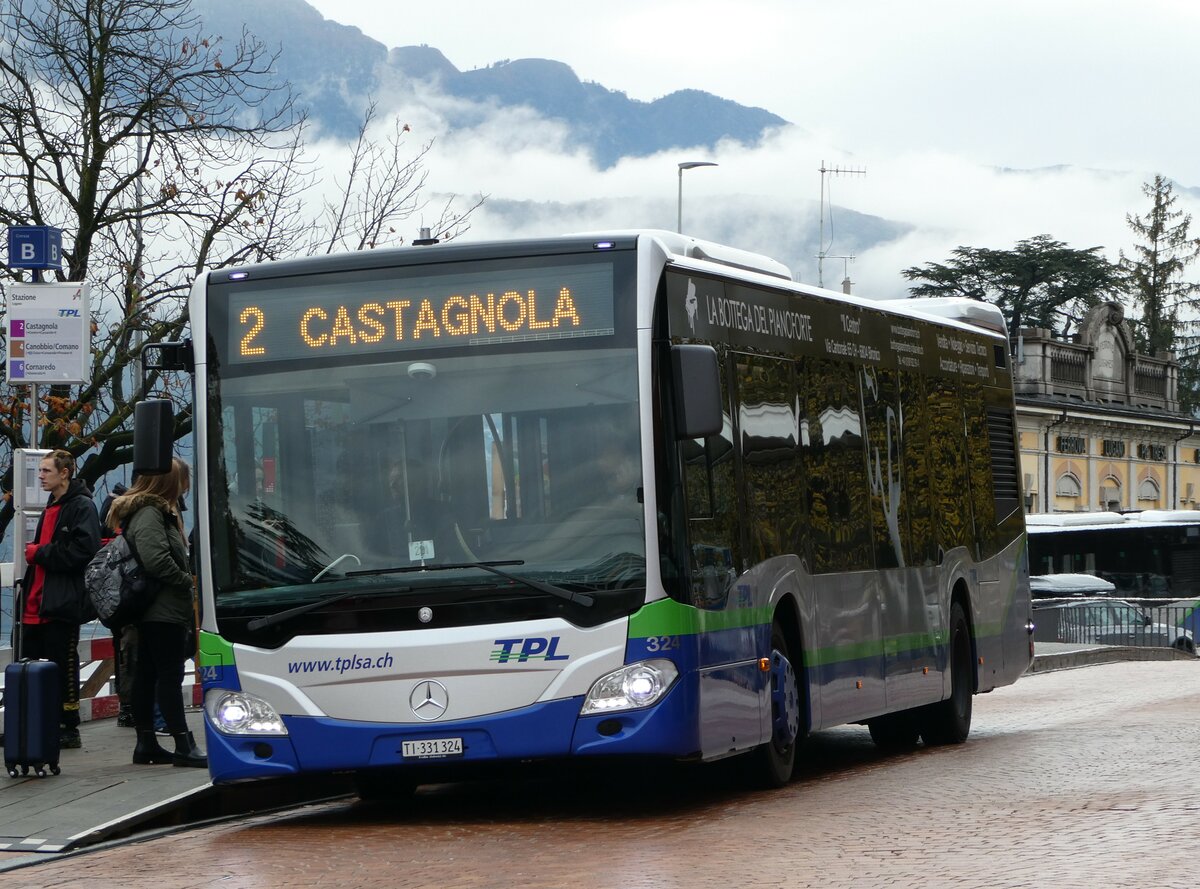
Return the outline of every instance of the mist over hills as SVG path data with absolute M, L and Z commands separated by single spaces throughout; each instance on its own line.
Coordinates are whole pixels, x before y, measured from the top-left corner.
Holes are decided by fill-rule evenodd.
M 377 102 L 380 112 L 436 105 L 435 116 L 449 134 L 471 132 L 496 113 L 525 109 L 558 128 L 563 153 L 584 153 L 597 171 L 608 171 L 621 162 L 680 149 L 715 151 L 718 145 L 754 148 L 781 132 L 799 132 L 798 126 L 765 109 L 745 106 L 700 90 L 682 89 L 646 103 L 594 82 L 582 82 L 566 62 L 546 59 L 500 59 L 485 67 L 461 71 L 435 46 L 418 45 L 389 48 L 356 28 L 328 20 L 303 0 L 193 0 L 205 32 L 234 42 L 245 30 L 262 41 L 268 52 L 277 53 L 276 78 L 291 87 L 320 137 L 348 144 L 355 136 L 369 101 Z M 608 227 L 674 227 L 674 193 L 665 189 L 656 199 L 642 195 L 555 201 L 490 197 L 481 214 L 493 223 L 486 231 L 541 233 Z M 800 201 L 786 208 L 750 195 L 723 198 L 719 212 L 706 219 L 703 236 L 771 253 L 814 282 L 819 210 L 814 201 Z M 855 254 L 905 234 L 912 226 L 842 209 L 836 254 Z M 826 266 L 825 284 L 842 280 L 843 263 L 829 259 Z
M 500 60 L 484 68 L 460 72 L 438 49 L 424 45 L 389 48 L 352 27 L 329 21 L 303 0 L 194 0 L 207 31 L 234 39 L 244 27 L 271 50 L 279 49 L 278 78 L 292 85 L 313 119 L 326 134 L 345 139 L 353 138 L 367 100 L 374 97 L 385 108 L 393 96 L 429 89 L 471 103 L 504 106 L 526 106 L 569 127 L 571 146 L 586 148 L 600 168 L 609 167 L 624 157 L 646 156 L 673 147 L 713 147 L 724 138 L 753 146 L 771 128 L 788 125 L 786 120 L 763 109 L 747 107 L 699 90 L 681 90 L 647 103 L 594 83 L 581 81 L 565 62 L 542 59 Z M 473 115 L 467 109 L 447 121 L 453 126 L 469 124 Z

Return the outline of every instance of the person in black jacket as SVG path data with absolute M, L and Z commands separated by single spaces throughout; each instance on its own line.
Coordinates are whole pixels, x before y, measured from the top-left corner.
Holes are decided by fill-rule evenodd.
M 79 629 L 85 615 L 84 569 L 100 547 L 100 524 L 90 488 L 81 480 L 75 478 L 75 461 L 70 453 L 62 449 L 53 451 L 42 459 L 38 472 L 42 488 L 50 494 L 47 505 L 39 519 L 33 542 L 26 545 L 24 554 L 27 567 L 23 578 L 19 645 L 21 658 L 47 658 L 58 665 L 62 684 L 61 745 L 66 748 L 81 747 L 79 731 L 79 672 L 78 651 Z
M 157 593 L 138 622 L 138 655 L 132 695 L 132 708 L 138 737 L 131 762 L 146 765 L 171 763 L 176 766 L 206 768 L 207 760 L 188 728 L 181 694 L 186 660 L 191 652 L 187 640 L 195 624 L 194 583 L 190 568 L 184 529 L 177 506 L 190 487 L 190 469 L 183 461 L 175 457 L 170 473 L 139 477 L 127 494 L 115 500 L 111 511 L 148 577 L 156 581 Z M 153 715 L 156 701 L 176 746 L 173 754 L 160 746 L 154 734 Z

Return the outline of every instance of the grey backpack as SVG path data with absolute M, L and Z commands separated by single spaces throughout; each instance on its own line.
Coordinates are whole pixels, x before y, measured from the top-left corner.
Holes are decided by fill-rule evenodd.
M 125 534 L 119 534 L 102 547 L 84 569 L 84 586 L 90 601 L 103 625 L 112 631 L 138 621 L 153 599 L 154 586 L 142 567 Z

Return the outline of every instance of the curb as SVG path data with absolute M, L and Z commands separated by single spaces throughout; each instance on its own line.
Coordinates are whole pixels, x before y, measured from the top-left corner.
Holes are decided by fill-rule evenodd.
M 1026 674 L 1064 670 L 1094 665 L 1126 661 L 1146 661 L 1197 660 L 1196 655 L 1173 648 L 1157 647 L 1112 646 L 1082 649 L 1073 651 L 1042 655 L 1036 655 Z

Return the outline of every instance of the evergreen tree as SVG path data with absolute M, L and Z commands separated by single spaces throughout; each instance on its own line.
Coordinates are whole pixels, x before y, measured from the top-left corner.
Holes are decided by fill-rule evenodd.
M 1170 182 L 1160 175 L 1155 175 L 1153 181 L 1143 184 L 1143 192 L 1151 201 L 1150 211 L 1143 217 L 1127 213 L 1126 220 L 1138 239 L 1131 258 L 1121 251 L 1119 264 L 1128 277 L 1134 303 L 1141 315 L 1136 327 L 1139 348 L 1150 355 L 1160 351 L 1176 351 L 1179 344 L 1179 312 L 1182 307 L 1195 303 L 1200 284 L 1185 281 L 1183 277 L 1185 269 L 1200 256 L 1200 240 L 1189 236 L 1191 216 L 1175 208 L 1177 200 Z
M 1077 250 L 1044 234 L 1018 242 L 1012 250 L 959 246 L 946 263 L 932 263 L 903 270 L 901 275 L 916 283 L 909 292 L 916 297 L 961 296 L 994 303 L 1003 311 L 1012 338 L 1021 327 L 1046 327 L 1063 336 L 1068 335 L 1087 310 L 1102 301 L 1119 284 L 1120 272 L 1100 254 L 1101 246 Z
M 1139 349 L 1147 353 L 1174 352 L 1180 364 L 1178 394 L 1181 410 L 1194 413 L 1200 408 L 1200 325 L 1196 320 L 1180 325 L 1181 311 L 1193 315 L 1200 298 L 1200 284 L 1184 280 L 1185 271 L 1200 255 L 1200 240 L 1189 236 L 1191 216 L 1174 207 L 1177 201 L 1171 181 L 1155 174 L 1153 181 L 1143 184 L 1143 193 L 1152 203 L 1145 216 L 1126 214 L 1127 223 L 1138 239 L 1131 257 L 1121 252 L 1120 265 L 1128 280 L 1135 309 L 1141 313 L 1134 326 Z

